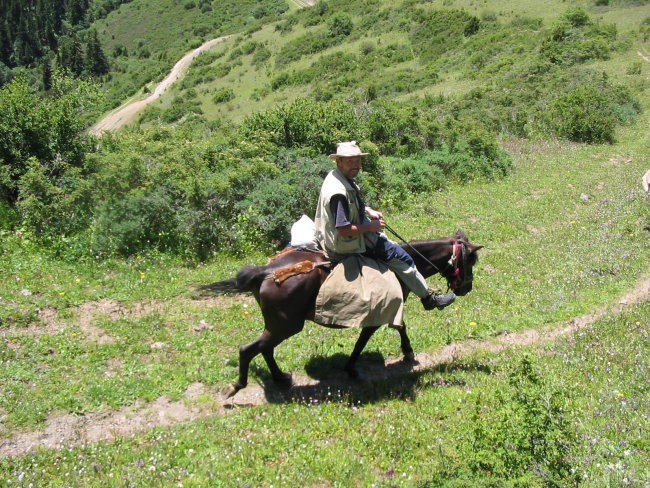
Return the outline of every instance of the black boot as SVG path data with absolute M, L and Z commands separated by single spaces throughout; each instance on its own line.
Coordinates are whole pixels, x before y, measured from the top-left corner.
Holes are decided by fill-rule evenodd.
M 429 291 L 429 294 L 420 299 L 425 310 L 431 310 L 435 308 L 441 309 L 453 303 L 456 297 L 455 293 L 448 293 L 444 294 L 440 293 L 434 293 L 433 291 Z

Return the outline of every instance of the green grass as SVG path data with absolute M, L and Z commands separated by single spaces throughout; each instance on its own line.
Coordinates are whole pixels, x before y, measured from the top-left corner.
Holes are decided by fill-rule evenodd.
M 495 457 L 475 443 L 517 443 L 536 423 L 518 428 L 505 423 L 513 403 L 507 383 L 527 351 L 544 383 L 535 394 L 551 396 L 561 403 L 569 422 L 553 416 L 553 435 L 571 437 L 568 461 L 587 486 L 649 481 L 643 463 L 649 449 L 642 433 L 647 432 L 647 349 L 648 301 L 616 315 L 608 314 L 590 328 L 554 345 L 457 359 L 441 367 L 401 378 L 334 392 L 314 399 L 239 409 L 170 428 L 156 428 L 127 439 L 0 460 L 4 482 L 54 486 L 112 486 L 113 482 L 146 486 L 180 482 L 187 486 L 353 485 L 448 486 L 486 485 L 488 471 L 497 479 L 523 477 L 528 485 L 540 482 L 526 469 L 503 475 L 515 462 Z M 8 277 L 1 285 L 0 392 L 3 436 L 41 427 L 51 414 L 106 412 L 159 398 L 182 399 L 189 384 L 200 382 L 216 390 L 236 377 L 237 348 L 261 333 L 261 315 L 252 302 L 227 299 L 214 308 L 193 299 L 191 286 L 232 276 L 242 264 L 265 262 L 262 255 L 239 260 L 222 256 L 201 266 L 154 254 L 127 260 L 64 262 L 15 235 L 4 232 L 0 264 Z M 455 186 L 414 202 L 406 212 L 386 217 L 400 233 L 411 238 L 447 236 L 460 226 L 472 241 L 486 246 L 477 265 L 474 291 L 442 312 L 423 312 L 415 301 L 408 301 L 406 317 L 415 351 L 433 353 L 445 344 L 531 328 L 552 328 L 615 302 L 648 272 L 648 198 L 641 190 L 640 177 L 649 165 L 647 152 L 649 112 L 634 125 L 619 131 L 617 145 L 588 146 L 558 142 L 502 141 L 514 156 L 515 170 L 503 181 Z M 352 349 L 357 331 L 335 331 L 308 324 L 305 331 L 282 344 L 276 354 L 283 369 L 328 378 L 340 376 L 340 359 Z M 117 300 L 127 312 L 111 316 L 97 312 L 90 330 L 82 326 L 79 305 L 103 299 Z M 365 358 L 399 356 L 398 339 L 393 330 L 381 329 L 368 346 Z M 39 310 L 57 309 L 57 328 L 39 330 Z M 253 362 L 251 382 L 268 380 L 267 368 L 259 357 Z M 99 343 L 93 329 L 113 340 Z M 202 321 L 212 325 L 213 329 L 193 330 Z M 129 309 L 153 303 L 138 315 Z M 480 404 L 493 406 L 482 418 Z M 503 425 L 503 432 L 488 429 L 489 425 Z
M 220 256 L 203 265 L 152 253 L 127 260 L 63 260 L 17 233 L 0 230 L 0 267 L 5 278 L 0 285 L 0 436 L 7 439 L 25 430 L 43 429 L 50 415 L 108 413 L 163 397 L 206 405 L 215 414 L 167 428 L 158 427 L 124 438 L 0 459 L 0 486 L 14 486 L 278 486 L 515 486 L 544 486 L 544 477 L 561 473 L 587 487 L 648 485 L 648 333 L 649 301 L 613 313 L 612 306 L 650 272 L 649 197 L 641 191 L 640 177 L 649 167 L 650 100 L 647 91 L 640 95 L 645 111 L 633 125 L 619 129 L 615 145 L 584 145 L 555 141 L 502 140 L 514 159 L 514 170 L 505 180 L 457 185 L 410 202 L 402 212 L 386 215 L 390 225 L 409 238 L 440 237 L 462 228 L 473 242 L 486 246 L 477 265 L 474 291 L 441 312 L 424 312 L 415 299 L 407 303 L 406 318 L 415 351 L 434 354 L 444 345 L 529 329 L 554 329 L 582 315 L 605 309 L 602 319 L 566 338 L 525 348 L 511 348 L 498 353 L 480 352 L 416 373 L 327 392 L 303 389 L 301 397 L 284 402 L 219 411 L 211 397 L 187 400 L 186 388 L 198 381 L 214 392 L 237 377 L 237 347 L 256 338 L 262 330 L 261 313 L 250 299 L 197 300 L 192 286 L 233 276 L 243 264 L 265 262 L 265 255 L 242 259 Z M 282 369 L 317 378 L 337 379 L 343 357 L 351 351 L 358 331 L 334 331 L 308 323 L 304 331 L 281 345 L 276 354 Z M 209 106 L 209 91 L 222 85 L 217 82 L 196 88 L 209 118 L 232 114 L 233 118 L 300 93 L 304 88 L 284 90 L 256 103 L 243 96 L 222 106 Z M 506 8 L 487 2 L 446 2 L 442 6 L 494 11 L 505 20 L 522 13 L 551 19 L 566 3 L 521 2 Z M 400 354 L 397 333 L 383 328 L 374 336 L 361 360 L 367 365 Z M 255 72 L 248 57 L 225 78 L 249 93 L 273 73 L 265 67 Z M 592 65 L 620 80 L 630 81 L 625 69 L 637 58 L 635 48 Z M 422 92 L 456 93 L 470 89 L 472 84 L 455 71 Z M 584 4 L 592 12 L 632 30 L 635 22 L 620 9 L 600 9 Z M 269 380 L 265 363 L 258 357 L 252 365 L 251 384 Z M 124 310 L 110 315 L 92 308 L 110 299 Z M 271 43 L 277 36 L 270 26 L 250 36 Z M 530 362 L 537 383 L 521 373 Z M 162 102 L 163 106 L 180 93 L 177 86 Z M 528 439 L 537 439 L 540 451 L 525 446 Z M 634 80 L 647 78 L 648 64 Z M 307 67 L 313 59 L 302 59 L 296 66 Z M 230 50 L 236 39 L 216 48 Z M 431 285 L 443 286 L 440 278 L 431 278 Z
M 505 423 L 519 413 L 503 401 L 513 399 L 517 391 L 532 398 L 555 398 L 562 410 L 538 414 L 555 425 L 555 433 L 573 441 L 566 449 L 577 477 L 584 486 L 641 486 L 649 480 L 644 460 L 647 455 L 647 407 L 648 341 L 647 319 L 650 309 L 647 302 L 620 315 L 603 319 L 575 336 L 546 346 L 542 351 L 517 349 L 491 355 L 481 354 L 403 379 L 398 385 L 380 383 L 348 391 L 332 391 L 310 399 L 238 410 L 167 429 L 158 428 L 111 444 L 102 443 L 54 452 L 45 450 L 25 457 L 0 461 L 7 482 L 54 486 L 111 486 L 118 483 L 152 486 L 181 483 L 185 486 L 314 486 L 318 485 L 439 486 L 501 486 L 517 477 L 527 486 L 536 486 L 534 479 L 510 466 L 512 479 L 501 477 L 497 464 L 471 468 L 487 462 L 484 453 L 502 444 L 516 443 L 533 431 L 533 425 Z M 521 381 L 519 367 L 530 360 L 539 382 L 513 387 L 513 381 Z M 481 436 L 488 431 L 489 443 Z

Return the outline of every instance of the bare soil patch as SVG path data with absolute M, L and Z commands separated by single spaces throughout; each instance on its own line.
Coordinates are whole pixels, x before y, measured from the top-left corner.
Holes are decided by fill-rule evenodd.
M 232 305 L 234 303 L 243 301 L 254 302 L 253 297 L 216 297 L 212 296 L 196 298 L 176 298 L 172 300 L 151 300 L 135 302 L 128 305 L 112 299 L 104 299 L 84 303 L 79 306 L 66 310 L 73 315 L 71 319 L 61 319 L 58 309 L 50 308 L 39 310 L 38 315 L 38 322 L 31 324 L 26 327 L 9 327 L 0 331 L 0 337 L 53 335 L 61 332 L 70 327 L 78 326 L 88 343 L 96 343 L 103 344 L 112 343 L 115 339 L 105 333 L 97 324 L 101 320 L 113 321 L 122 319 L 133 320 L 156 313 L 163 315 L 167 314 L 173 307 L 198 307 L 202 309 L 208 309 Z M 210 328 L 210 324 L 199 322 L 193 328 L 198 331 Z
M 190 422 L 201 417 L 224 414 L 237 407 L 265 405 L 270 402 L 290 401 L 307 393 L 316 397 L 332 390 L 354 388 L 354 383 L 343 375 L 339 378 L 320 381 L 302 374 L 293 374 L 293 385 L 289 390 L 253 383 L 228 400 L 221 400 L 216 388 L 199 383 L 189 385 L 182 400 L 174 401 L 162 397 L 149 404 L 139 402 L 131 406 L 116 410 L 79 415 L 53 412 L 43 429 L 19 433 L 10 438 L 0 439 L 0 456 L 17 456 L 27 454 L 41 447 L 57 449 L 130 436 L 153 427 L 170 426 L 183 422 Z M 539 330 L 531 329 L 515 333 L 508 333 L 486 340 L 470 340 L 449 345 L 434 353 L 417 353 L 414 363 L 406 363 L 400 358 L 388 358 L 380 368 L 375 362 L 360 361 L 359 372 L 365 381 L 377 381 L 419 371 L 426 371 L 440 365 L 452 362 L 480 351 L 496 352 L 513 347 L 548 343 L 586 327 L 605 315 L 620 313 L 626 306 L 639 303 L 650 299 L 650 278 L 646 278 L 611 307 L 605 307 L 551 328 Z M 99 301 L 78 308 L 85 313 L 92 313 L 99 309 L 109 314 L 134 313 L 143 313 L 149 306 L 134 307 L 128 310 L 111 301 Z M 113 364 L 110 369 L 117 372 L 121 364 Z M 206 306 L 214 305 L 214 300 L 203 300 Z M 207 398 L 211 401 L 198 401 Z

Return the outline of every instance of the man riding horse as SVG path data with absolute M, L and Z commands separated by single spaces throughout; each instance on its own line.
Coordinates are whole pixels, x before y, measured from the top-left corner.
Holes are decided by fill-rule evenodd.
M 441 309 L 451 304 L 455 299 L 455 293 L 435 293 L 430 289 L 421 273 L 417 270 L 413 258 L 400 246 L 388 239 L 382 231 L 385 226 L 382 213 L 366 206 L 361 196 L 359 187 L 354 178 L 360 173 L 363 157 L 369 154 L 362 152 L 355 141 L 337 143 L 337 153 L 329 155 L 336 161 L 337 167 L 327 175 L 321 188 L 315 219 L 316 237 L 333 263 L 339 262 L 351 254 L 361 254 L 386 263 L 387 267 L 395 273 L 408 289 L 421 298 L 421 302 L 426 310 L 436 308 Z
M 400 346 L 405 360 L 412 360 L 414 355 L 400 309 L 410 290 L 420 296 L 425 309 L 442 308 L 452 303 L 457 295 L 464 296 L 473 289 L 473 267 L 477 263 L 480 246 L 471 243 L 460 229 L 451 237 L 429 240 L 413 240 L 402 247 L 387 239 L 381 230 L 386 227 L 381 213 L 365 206 L 354 178 L 359 174 L 363 153 L 352 141 L 338 144 L 337 152 L 331 156 L 337 161 L 337 168 L 328 174 L 323 183 L 316 214 L 315 225 L 317 237 L 327 254 L 299 246 L 291 247 L 277 254 L 264 266 L 249 265 L 241 269 L 235 277 L 201 287 L 217 293 L 252 293 L 259 305 L 264 319 L 264 329 L 260 337 L 239 348 L 239 375 L 236 381 L 223 388 L 222 396 L 230 398 L 247 385 L 250 363 L 259 353 L 264 357 L 274 382 L 291 385 L 291 375 L 283 372 L 275 360 L 274 351 L 279 344 L 303 330 L 306 319 L 331 328 L 361 326 L 361 333 L 343 369 L 353 378 L 357 378 L 356 363 L 369 340 L 382 324 L 394 325 L 400 336 Z M 402 282 L 387 286 L 390 278 L 380 286 L 381 291 L 397 292 L 398 306 L 395 314 L 388 318 L 374 315 L 359 325 L 347 325 L 344 317 L 324 306 L 328 302 L 322 297 L 333 296 L 323 292 L 338 271 L 352 271 L 355 262 L 359 263 L 366 257 L 392 270 Z M 440 274 L 454 293 L 438 294 L 429 291 L 424 277 Z M 371 299 L 364 311 L 382 310 L 377 304 L 389 302 L 377 299 L 376 288 L 359 285 L 364 297 Z M 373 275 L 372 266 L 368 266 L 363 273 L 344 273 L 344 278 L 362 275 L 365 279 Z M 337 266 L 332 270 L 331 263 L 345 260 L 351 267 Z M 347 295 L 336 285 L 333 295 Z M 346 297 L 358 302 L 358 294 L 352 293 Z M 363 259 L 346 259 L 359 254 Z

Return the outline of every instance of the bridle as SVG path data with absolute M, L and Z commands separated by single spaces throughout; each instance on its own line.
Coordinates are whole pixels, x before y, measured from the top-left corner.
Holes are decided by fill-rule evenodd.
M 464 243 L 458 241 L 454 238 L 452 238 L 452 254 L 447 263 L 447 269 L 451 269 L 451 272 L 447 275 L 443 274 L 447 280 L 449 289 L 453 290 L 459 286 L 465 281 L 466 273 L 462 271 L 459 265 L 459 261 L 463 263 L 462 270 L 466 270 L 465 261 L 465 247 Z
M 465 243 L 452 238 L 452 254 L 443 273 L 437 266 L 411 245 L 407 240 L 400 236 L 397 232 L 384 222 L 385 229 L 390 232 L 404 243 L 428 264 L 431 266 L 447 280 L 448 289 L 454 290 L 459 286 L 464 283 L 467 276 L 466 271 L 466 252 Z M 462 262 L 462 267 L 458 265 Z M 449 268 L 452 272 L 448 272 Z

